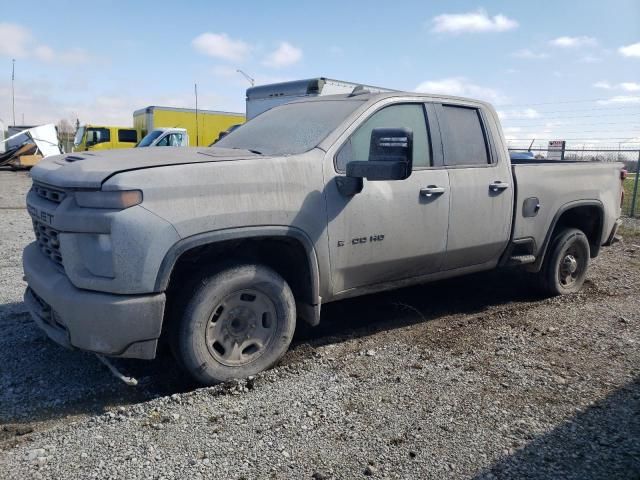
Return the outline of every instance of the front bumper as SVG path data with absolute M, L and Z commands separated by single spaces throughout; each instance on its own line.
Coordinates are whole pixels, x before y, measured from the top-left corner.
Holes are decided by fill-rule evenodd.
M 28 287 L 25 293 L 25 303 L 35 321 L 53 341 L 67 348 L 74 348 L 116 357 L 151 359 L 155 357 L 157 343 L 160 336 L 166 298 L 163 293 L 142 295 L 122 295 L 103 293 L 79 289 L 73 286 L 63 271 L 41 253 L 39 248 L 35 242 L 27 246 L 23 253 L 23 267 Z

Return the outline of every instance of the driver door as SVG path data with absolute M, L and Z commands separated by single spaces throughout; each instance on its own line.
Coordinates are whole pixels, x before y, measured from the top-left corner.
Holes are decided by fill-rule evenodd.
M 448 173 L 443 167 L 434 167 L 434 152 L 429 132 L 438 132 L 437 124 L 428 129 L 428 110 L 422 102 L 387 105 L 372 113 L 351 135 L 337 152 L 326 191 L 333 291 L 336 294 L 355 288 L 402 280 L 440 271 L 446 249 L 450 195 Z M 406 180 L 384 181 L 364 181 L 363 191 L 350 197 L 341 194 L 336 187 L 335 177 L 342 175 L 350 161 L 368 159 L 371 133 L 374 128 L 410 128 L 413 132 L 413 171 Z M 435 156 L 441 158 L 441 150 Z

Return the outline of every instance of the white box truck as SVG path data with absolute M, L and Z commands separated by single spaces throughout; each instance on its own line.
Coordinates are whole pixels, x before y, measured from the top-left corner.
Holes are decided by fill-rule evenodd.
M 252 87 L 246 90 L 246 117 L 247 121 L 265 111 L 282 104 L 305 97 L 313 97 L 342 94 L 351 94 L 355 88 L 361 87 L 372 93 L 392 92 L 396 90 L 321 77 L 303 80 L 299 80 L 263 85 Z

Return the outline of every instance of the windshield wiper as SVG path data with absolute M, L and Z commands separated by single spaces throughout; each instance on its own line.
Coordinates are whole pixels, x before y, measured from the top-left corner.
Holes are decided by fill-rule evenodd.
M 241 150 L 248 151 L 255 154 L 262 155 L 263 155 L 263 153 L 257 150 L 253 149 L 248 149 L 236 147 L 231 147 L 231 149 L 237 150 Z

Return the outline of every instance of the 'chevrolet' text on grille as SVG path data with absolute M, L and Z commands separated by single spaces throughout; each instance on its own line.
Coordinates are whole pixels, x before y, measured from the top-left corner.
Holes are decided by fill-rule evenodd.
M 49 224 L 53 223 L 54 215 L 44 211 L 40 211 L 36 208 L 30 205 L 27 205 L 28 213 L 33 217 Z

